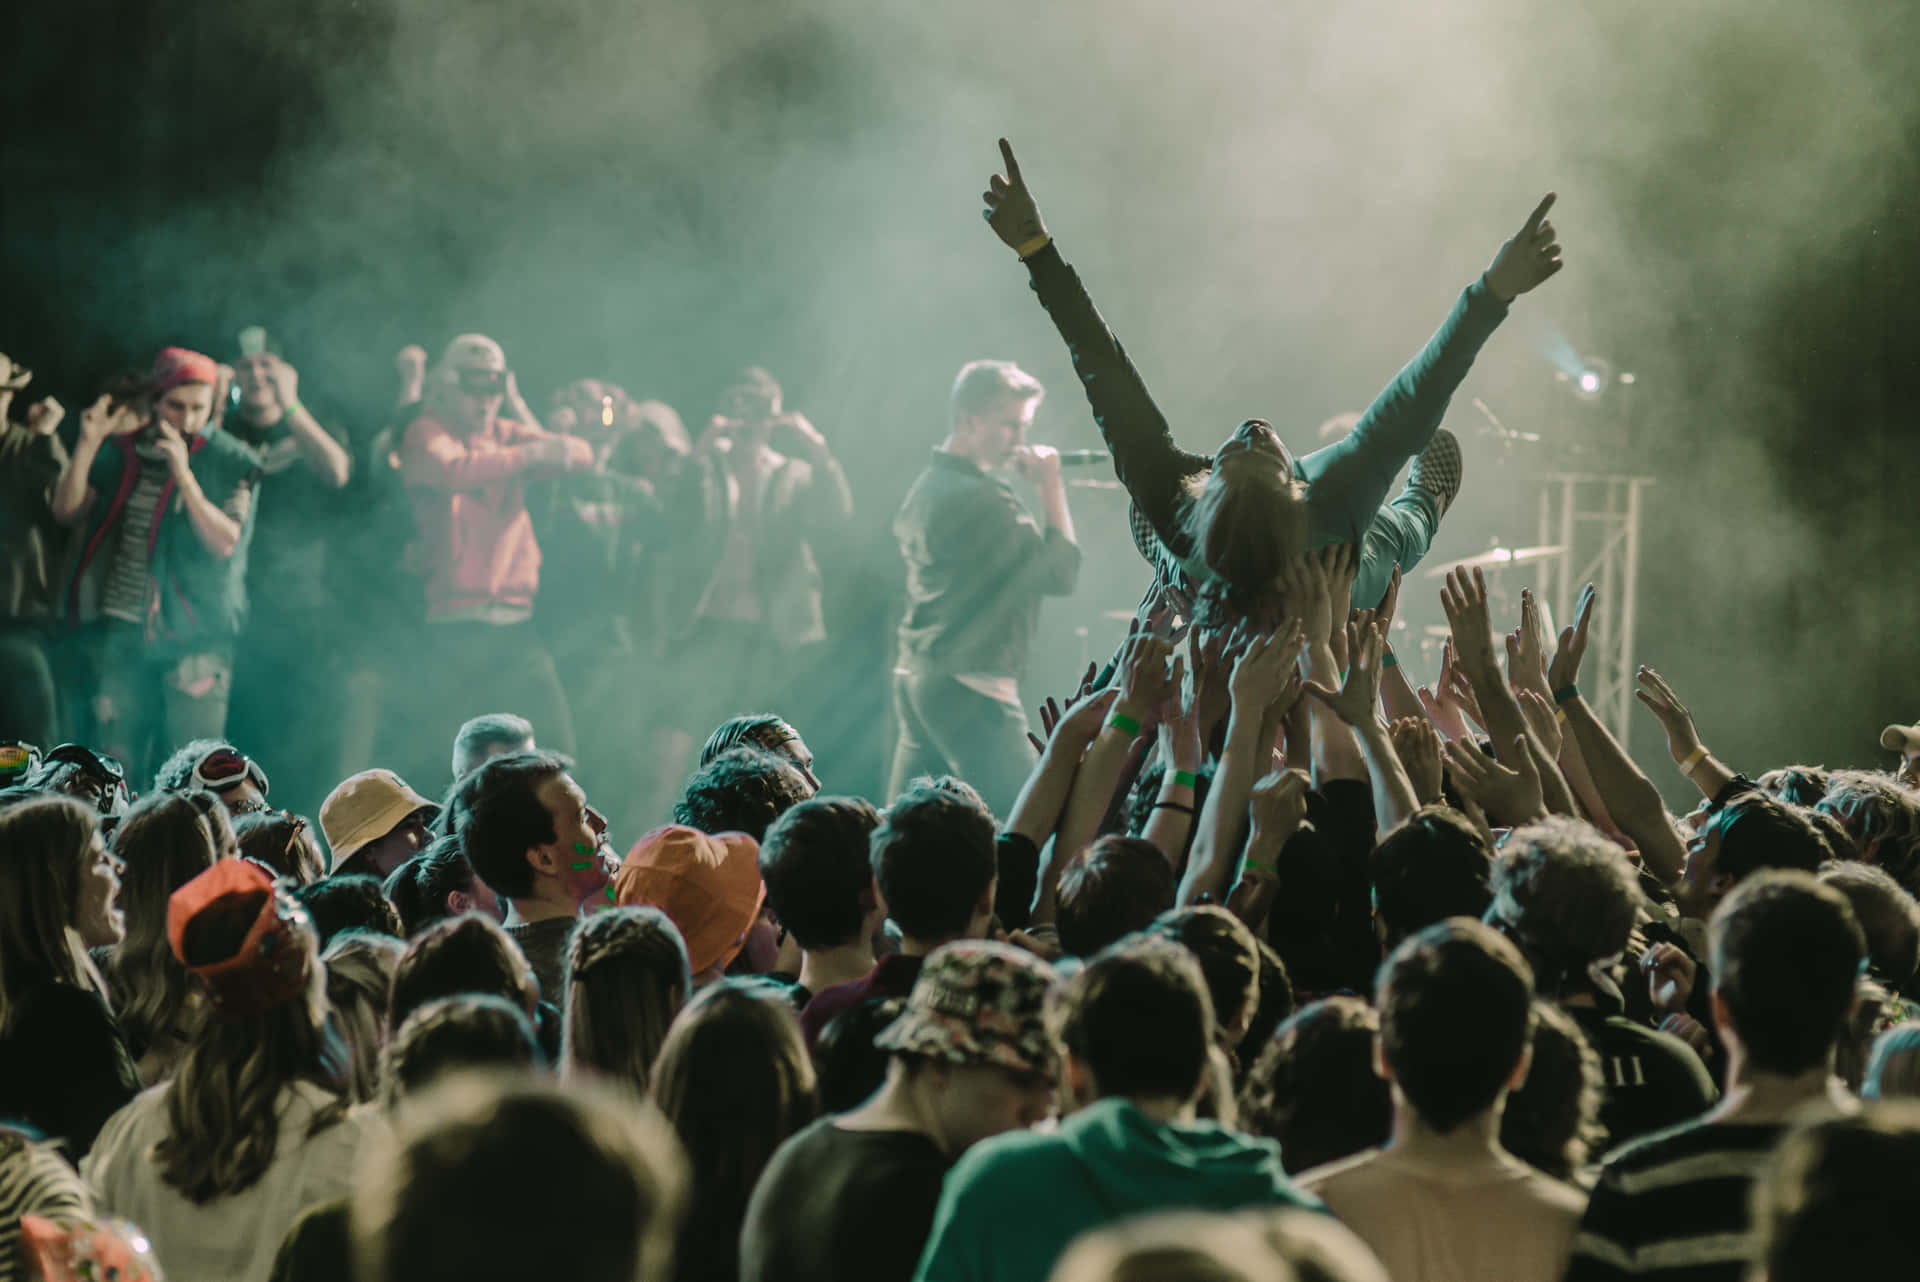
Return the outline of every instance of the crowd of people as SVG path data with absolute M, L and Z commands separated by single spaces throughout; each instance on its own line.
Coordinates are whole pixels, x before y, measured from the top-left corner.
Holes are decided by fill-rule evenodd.
M 811 534 L 848 518 L 853 498 L 825 440 L 762 370 L 745 373 L 696 442 L 667 407 L 582 381 L 536 418 L 495 342 L 462 335 L 435 364 L 404 352 L 395 414 L 363 451 L 302 403 L 295 368 L 257 328 L 225 362 L 173 347 L 93 400 L 66 436 L 54 401 L 6 410 L 4 745 L 0 745 L 0 1278 L 313 1282 L 562 1277 L 588 1282 L 1558 1282 L 1906 1276 L 1920 1186 L 1920 725 L 1885 730 L 1892 769 L 1736 771 L 1657 671 L 1641 668 L 1637 692 L 1699 804 L 1676 817 L 1580 690 L 1594 597 L 1554 636 L 1530 594 L 1498 620 L 1478 571 L 1447 575 L 1448 671 L 1416 686 L 1388 641 L 1403 582 L 1464 486 L 1466 460 L 1440 418 L 1510 306 L 1561 268 L 1548 196 L 1500 248 L 1427 344 L 1337 442 L 1297 459 L 1268 422 L 1247 421 L 1210 457 L 1185 453 L 1055 241 L 1005 144 L 985 210 L 1060 331 L 1134 505 L 1132 532 L 1153 579 L 1121 650 L 1029 715 L 1021 681 L 1041 599 L 1072 590 L 1080 548 L 1055 454 L 1024 439 L 1044 389 L 1010 361 L 971 361 L 954 381 L 948 430 L 897 511 L 907 599 L 893 678 L 897 748 L 885 796 L 846 796 L 801 735 L 827 640 Z M 679 716 L 642 740 L 620 694 L 636 670 L 670 671 Z M 1004 478 L 1033 482 L 1037 516 Z

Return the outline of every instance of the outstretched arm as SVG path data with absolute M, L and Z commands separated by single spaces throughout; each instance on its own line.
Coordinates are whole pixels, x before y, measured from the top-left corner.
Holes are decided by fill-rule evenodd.
M 1560 249 L 1547 214 L 1556 199 L 1552 192 L 1542 199 L 1515 236 L 1500 247 L 1487 271 L 1464 291 L 1445 320 L 1423 348 L 1380 393 L 1346 438 L 1301 459 L 1300 472 L 1313 488 L 1315 532 L 1354 542 L 1361 541 L 1401 465 L 1430 442 L 1444 415 L 1453 393 L 1468 373 L 1478 352 L 1505 316 L 1512 299 L 1538 286 L 1561 269 Z
M 1173 442 L 1170 429 L 1124 349 L 1097 310 L 1073 269 L 1066 264 L 1053 244 L 1007 140 L 1000 141 L 1007 176 L 994 175 L 984 196 L 987 220 L 998 237 L 1026 261 L 1036 293 L 1068 347 L 1098 427 L 1114 457 L 1116 472 L 1143 516 L 1169 547 L 1184 547 L 1179 525 L 1185 479 L 1210 467 L 1208 459 L 1179 449 Z

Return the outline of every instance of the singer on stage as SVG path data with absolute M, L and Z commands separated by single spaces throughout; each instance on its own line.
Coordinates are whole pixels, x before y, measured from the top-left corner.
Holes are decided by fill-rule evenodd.
M 1081 562 L 1056 450 L 1024 442 L 1045 389 L 1012 362 L 982 360 L 965 365 L 955 380 L 950 399 L 950 432 L 904 499 L 893 526 L 907 567 L 907 597 L 893 682 L 896 741 L 887 796 L 898 796 L 915 775 L 952 773 L 976 786 L 997 815 L 1006 815 L 1031 765 L 1025 709 L 1018 687 L 1043 596 L 1062 596 L 1073 591 Z M 1036 485 L 1044 515 L 1044 532 L 1010 487 L 991 473 L 1009 463 Z

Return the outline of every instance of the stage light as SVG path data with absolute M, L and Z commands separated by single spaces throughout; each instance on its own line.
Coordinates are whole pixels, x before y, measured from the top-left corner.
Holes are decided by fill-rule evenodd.
M 1614 382 L 1616 375 L 1611 363 L 1603 358 L 1592 356 L 1580 357 L 1579 367 L 1571 380 L 1573 394 L 1583 401 L 1592 402 L 1600 399 Z
M 1582 391 L 1590 395 L 1597 393 L 1601 385 L 1599 374 L 1589 370 L 1581 373 L 1579 380 L 1579 385 Z

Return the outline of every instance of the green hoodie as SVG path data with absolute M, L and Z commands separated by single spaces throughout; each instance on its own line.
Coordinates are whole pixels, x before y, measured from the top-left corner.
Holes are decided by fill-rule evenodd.
M 1317 1200 L 1297 1189 L 1284 1172 L 1277 1143 L 1241 1135 L 1209 1122 L 1180 1125 L 1159 1125 L 1125 1099 L 1106 1099 L 1064 1119 L 1057 1133 L 1011 1132 L 973 1146 L 946 1177 L 931 1234 L 916 1274 L 916 1282 L 1044 1282 L 1071 1241 L 1088 1230 L 1145 1212 L 1180 1209 L 1226 1211 L 1259 1206 L 1321 1207 Z

